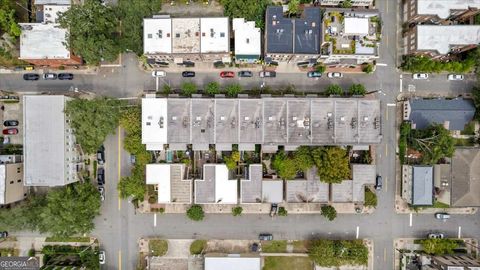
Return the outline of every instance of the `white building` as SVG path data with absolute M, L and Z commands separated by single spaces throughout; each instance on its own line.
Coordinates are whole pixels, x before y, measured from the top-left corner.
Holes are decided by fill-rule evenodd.
M 146 164 L 146 185 L 155 185 L 155 187 L 158 192 L 158 198 L 157 203 L 191 203 L 192 199 L 192 191 L 191 180 L 186 179 L 185 164 Z
M 241 256 L 237 254 L 230 254 L 226 256 L 221 256 L 205 255 L 205 270 L 227 270 L 225 269 L 232 270 L 261 270 L 261 257 L 247 257 Z
M 258 61 L 261 55 L 261 33 L 260 28 L 255 27 L 255 21 L 246 21 L 242 18 L 234 18 L 232 23 L 232 27 L 234 32 L 235 46 L 235 57 L 236 61 L 241 62 L 254 62 Z
M 195 179 L 195 203 L 198 204 L 216 203 L 225 204 L 238 204 L 237 185 L 237 179 L 229 179 L 229 170 L 225 164 L 204 164 L 203 169 L 203 179 Z
M 27 190 L 23 183 L 23 164 L 20 155 L 0 155 L 0 205 L 4 205 L 13 203 L 24 199 L 27 194 Z

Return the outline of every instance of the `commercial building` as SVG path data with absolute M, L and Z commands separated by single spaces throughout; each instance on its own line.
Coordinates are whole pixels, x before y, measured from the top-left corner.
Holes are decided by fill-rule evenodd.
M 24 135 L 23 139 L 24 151 L 24 182 L 25 186 L 43 186 L 47 187 L 62 186 L 78 181 L 79 179 L 77 172 L 83 168 L 83 160 L 80 147 L 76 143 L 74 132 L 70 125 L 70 121 L 64 112 L 66 103 L 70 98 L 60 95 L 25 95 L 23 98 L 23 125 Z
M 0 158 L 0 205 L 5 205 L 13 203 L 24 199 L 27 195 L 27 190 L 23 183 L 23 164 L 20 156 L 12 155 L 2 155 Z
M 321 98 L 313 97 L 299 98 L 287 97 L 277 98 L 266 97 L 262 98 L 239 98 L 235 99 L 219 98 L 142 98 L 142 143 L 146 144 L 147 150 L 162 150 L 167 148 L 171 150 L 186 150 L 191 143 L 193 150 L 208 150 L 213 144 L 217 151 L 232 151 L 232 144 L 238 144 L 239 151 L 253 151 L 256 144 L 260 144 L 265 151 L 275 152 L 280 145 L 292 150 L 301 145 L 366 145 L 379 143 L 382 138 L 380 108 L 380 101 L 373 99 L 345 98 Z
M 452 171 L 451 190 L 451 205 L 455 207 L 480 207 L 480 163 L 480 148 L 457 148 L 451 162 Z
M 403 120 L 411 122 L 412 128 L 417 129 L 423 129 L 432 124 L 442 124 L 447 129 L 454 131 L 460 131 L 464 129 L 466 124 L 467 124 L 473 119 L 475 112 L 475 107 L 472 101 L 460 98 L 452 99 L 445 99 L 443 98 L 433 99 L 413 98 L 404 103 L 404 107 Z
M 416 166 L 402 165 L 402 196 L 410 205 L 415 206 L 432 206 L 434 202 L 434 195 L 433 191 L 434 189 L 433 166 Z
M 372 6 L 374 2 L 374 0 L 350 0 L 352 7 L 365 7 Z M 344 3 L 346 1 L 344 0 L 319 0 L 321 6 L 338 6 Z
M 231 62 L 230 49 L 230 30 L 228 17 L 208 18 L 172 18 L 168 15 L 157 15 L 152 18 L 145 18 L 143 27 L 144 31 L 144 53 L 147 57 L 147 61 L 151 66 L 168 65 L 169 63 L 182 64 L 199 61 L 212 62 L 220 61 L 226 63 Z
M 184 203 L 188 204 L 192 202 L 192 180 L 187 177 L 186 169 L 184 164 L 146 164 L 146 185 L 155 185 L 155 189 L 158 193 L 157 203 Z
M 229 170 L 225 164 L 204 164 L 203 169 L 203 179 L 195 179 L 195 204 L 205 204 L 209 203 L 228 204 L 238 204 L 237 185 L 237 179 L 229 175 Z
M 260 28 L 255 27 L 255 21 L 246 21 L 242 18 L 234 18 L 232 22 L 232 28 L 234 33 L 235 57 L 236 62 L 240 62 L 253 63 L 257 62 L 261 56 L 261 32 Z
M 480 0 L 403 0 L 403 20 L 409 24 L 418 23 L 444 24 L 450 21 L 459 21 L 464 22 L 469 20 L 479 13 L 480 4 Z

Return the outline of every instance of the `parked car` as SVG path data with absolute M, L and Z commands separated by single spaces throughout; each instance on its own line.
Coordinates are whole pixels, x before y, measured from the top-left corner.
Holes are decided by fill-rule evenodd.
M 99 252 L 99 263 L 101 264 L 105 264 L 106 262 L 106 255 L 105 251 L 101 250 Z
M 3 122 L 4 126 L 18 126 L 19 122 L 16 120 L 7 120 Z
M 430 239 L 442 239 L 444 238 L 444 234 L 442 233 L 430 233 L 426 236 Z
M 458 74 L 449 74 L 447 77 L 448 80 L 453 80 L 451 81 L 458 80 L 464 80 L 464 75 Z
M 422 80 L 428 79 L 428 74 L 424 73 L 416 73 L 412 75 L 412 77 L 413 79 Z
M 5 128 L 7 129 L 3 129 L 3 134 L 6 135 L 13 135 L 18 134 L 18 129 L 16 128 Z
M 105 150 L 103 144 L 97 151 L 97 161 L 99 165 L 103 165 L 105 162 Z
M 166 73 L 165 71 L 155 70 L 157 71 L 152 71 L 152 77 L 166 77 Z
M 44 73 L 43 75 L 43 79 L 46 80 L 56 80 L 58 76 L 56 75 L 58 74 L 52 73 Z
M 58 79 L 61 80 L 73 80 L 74 76 L 72 73 L 61 73 L 59 74 L 58 75 Z
M 318 78 L 322 76 L 322 73 L 317 71 L 311 71 L 307 73 L 307 77 L 310 78 Z
M 38 74 L 32 73 L 27 73 L 23 75 L 23 79 L 26 80 L 34 81 L 39 80 L 39 76 L 40 77 Z
M 377 175 L 376 178 L 375 189 L 377 190 L 381 190 L 382 188 L 382 177 L 379 175 Z
M 250 71 L 239 71 L 238 74 L 239 77 L 253 77 L 253 73 Z
M 8 236 L 8 232 L 6 231 L 0 231 L 0 239 L 3 238 L 7 238 Z
M 266 77 L 264 78 L 272 78 L 276 77 L 276 72 L 274 71 L 261 71 L 259 74 L 260 77 L 262 78 Z
M 259 240 L 268 241 L 274 240 L 273 239 L 273 235 L 269 233 L 263 233 L 259 234 Z
M 97 181 L 98 185 L 102 186 L 103 185 L 105 184 L 105 172 L 104 168 L 99 168 L 97 171 Z
M 182 77 L 195 77 L 195 72 L 191 71 L 186 71 L 182 72 Z
M 274 203 L 271 204 L 270 216 L 272 217 L 276 215 L 278 211 L 278 204 Z
M 450 214 L 446 213 L 442 213 L 444 212 L 440 213 L 435 213 L 435 218 L 440 220 L 444 220 L 445 221 L 450 218 Z
M 258 252 L 259 250 L 259 244 L 257 243 L 253 243 L 251 247 L 251 252 Z
M 233 78 L 235 77 L 235 73 L 231 71 L 223 71 L 220 73 L 220 77 L 223 78 Z
M 343 74 L 339 72 L 329 72 L 328 74 L 327 72 L 327 77 L 330 78 L 343 78 Z
M 105 199 L 105 188 L 102 186 L 101 186 L 97 188 L 100 194 L 101 200 L 102 201 L 106 200 Z

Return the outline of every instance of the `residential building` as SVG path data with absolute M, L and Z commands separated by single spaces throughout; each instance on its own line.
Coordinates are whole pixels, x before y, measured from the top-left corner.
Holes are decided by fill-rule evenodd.
M 451 205 L 455 207 L 480 207 L 480 165 L 480 148 L 457 148 L 451 161 L 452 174 L 451 185 Z
M 403 42 L 404 53 L 411 55 L 423 55 L 438 59 L 447 59 L 457 54 L 476 48 L 480 40 L 480 25 L 417 25 L 405 32 Z
M 352 164 L 352 180 L 345 180 L 338 184 L 331 184 L 331 201 L 339 203 L 364 203 L 365 199 L 365 186 L 374 186 L 376 178 L 376 165 L 358 164 Z
M 182 64 L 199 61 L 210 62 L 222 62 L 227 63 L 231 62 L 230 49 L 230 30 L 228 17 L 208 18 L 172 18 L 168 15 L 158 15 L 151 18 L 144 18 L 144 53 L 147 58 L 148 63 L 152 66 L 163 65 L 168 65 L 169 63 Z
M 142 143 L 146 144 L 147 150 L 164 150 L 167 146 L 171 150 L 186 150 L 191 143 L 193 150 L 209 150 L 210 145 L 214 145 L 217 151 L 232 151 L 232 144 L 238 144 L 239 151 L 254 151 L 256 144 L 260 144 L 266 151 L 275 152 L 280 145 L 293 149 L 301 145 L 366 145 L 379 143 L 382 138 L 380 112 L 380 101 L 373 99 L 345 98 L 327 98 L 307 97 L 303 98 L 287 97 L 275 98 L 267 97 L 253 99 L 245 98 L 230 99 L 224 98 L 146 98 L 142 99 Z
M 234 33 L 235 57 L 236 62 L 240 62 L 253 63 L 257 62 L 261 56 L 261 32 L 260 28 L 255 27 L 255 21 L 246 21 L 242 18 L 234 18 L 232 22 L 232 28 Z
M 442 270 L 480 270 L 480 261 L 476 259 L 470 255 L 460 254 L 456 254 L 454 255 L 445 255 L 431 256 L 430 258 L 431 262 L 431 266 L 435 269 Z
M 39 5 L 71 5 L 71 0 L 34 0 L 34 4 L 38 6 Z
M 42 18 L 42 21 L 37 23 L 20 23 L 21 32 L 20 39 L 20 59 L 35 65 L 58 67 L 58 66 L 75 65 L 79 65 L 83 63 L 80 57 L 74 55 L 66 45 L 68 43 L 67 39 L 68 30 L 61 28 L 57 21 L 59 14 L 66 11 L 71 7 L 68 5 L 42 5 L 43 12 L 38 12 L 38 18 Z
M 409 24 L 416 23 L 446 24 L 449 21 L 468 21 L 480 12 L 480 0 L 403 0 L 403 20 Z
M 423 129 L 432 124 L 442 124 L 447 129 L 454 131 L 460 131 L 464 129 L 466 124 L 467 124 L 473 119 L 475 112 L 475 107 L 472 101 L 460 98 L 452 99 L 445 99 L 443 98 L 433 99 L 413 98 L 404 103 L 404 108 L 403 119 L 406 121 L 410 121 L 413 129 Z
M 146 164 L 146 185 L 155 185 L 155 189 L 158 193 L 158 198 L 157 203 L 181 203 L 188 204 L 192 202 L 192 180 L 187 179 L 187 174 L 185 164 Z
M 374 2 L 374 0 L 350 0 L 352 7 L 365 7 L 372 6 Z M 319 0 L 321 6 L 338 6 L 342 4 L 346 0 Z
M 289 18 L 284 16 L 283 10 L 283 6 L 269 6 L 266 11 L 265 38 L 265 60 L 267 63 L 272 62 L 307 62 L 312 65 L 315 64 L 320 56 L 320 46 L 322 42 L 321 27 L 321 13 L 319 7 L 306 7 L 303 11 L 301 18 Z
M 238 254 L 206 254 L 204 261 L 204 270 L 223 270 L 227 269 L 232 270 L 261 270 L 262 261 L 261 257 L 257 256 Z
M 402 196 L 410 205 L 415 206 L 432 206 L 434 202 L 434 195 L 433 191 L 434 189 L 433 166 L 416 166 L 402 165 Z
M 381 38 L 381 29 L 380 18 L 378 10 L 362 9 L 347 9 L 338 8 L 334 9 L 326 9 L 323 17 L 321 34 L 323 35 L 323 42 L 321 48 L 321 61 L 331 67 L 353 66 L 365 63 L 369 63 L 379 58 L 379 45 Z
M 70 126 L 70 121 L 64 112 L 66 103 L 70 98 L 60 95 L 25 95 L 23 98 L 23 121 L 24 169 L 24 182 L 25 186 L 43 186 L 47 187 L 62 186 L 78 181 L 79 179 L 77 172 L 83 168 L 83 160 L 80 147 L 76 143 L 74 131 Z
M 240 202 L 243 203 L 279 203 L 283 202 L 283 180 L 269 179 L 263 177 L 263 164 L 252 164 L 248 166 L 248 170 L 246 170 L 248 173 L 247 179 L 241 179 L 240 184 L 241 195 Z
M 27 190 L 23 183 L 23 164 L 21 160 L 21 156 L 11 155 L 0 155 L 0 205 L 5 205 L 13 203 L 24 199 L 27 195 Z
M 203 179 L 195 179 L 195 204 L 206 204 L 210 203 L 225 204 L 238 204 L 237 187 L 237 179 L 230 175 L 229 174 L 230 172 L 225 164 L 203 164 Z
M 316 168 L 312 168 L 306 172 L 305 177 L 307 179 L 298 179 L 290 180 L 286 181 L 286 201 L 289 203 L 327 203 L 329 200 L 329 184 L 321 182 L 318 176 Z

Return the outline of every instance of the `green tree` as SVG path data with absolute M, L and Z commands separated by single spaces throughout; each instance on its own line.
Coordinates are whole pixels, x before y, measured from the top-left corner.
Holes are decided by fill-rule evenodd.
M 316 240 L 312 245 L 309 251 L 309 257 L 318 265 L 322 267 L 329 267 L 338 266 L 337 258 L 334 247 L 335 242 L 332 240 Z
M 454 145 L 454 140 L 450 134 L 449 130 L 445 129 L 443 125 L 439 124 L 433 124 L 425 129 L 421 130 L 417 129 L 411 130 L 411 135 L 407 139 L 410 146 L 422 153 L 422 163 L 427 164 L 436 164 L 441 158 L 448 157 L 452 157 L 455 150 Z
M 222 4 L 224 8 L 224 15 L 228 17 L 235 18 L 244 18 L 249 21 L 255 21 L 257 27 L 264 29 L 264 20 L 266 7 L 271 4 L 271 0 L 246 0 L 242 1 L 234 0 L 220 0 L 220 4 Z
M 187 211 L 187 217 L 195 221 L 199 221 L 203 220 L 204 216 L 204 212 L 202 207 L 199 205 L 192 205 Z
M 220 86 L 218 82 L 213 81 L 213 82 L 208 83 L 205 88 L 206 95 L 207 94 L 213 96 L 220 93 Z
M 374 71 L 374 67 L 373 65 L 369 63 L 370 64 L 367 64 L 362 67 L 362 71 L 368 74 L 372 73 Z
M 336 218 L 337 214 L 337 213 L 334 207 L 330 205 L 325 205 L 321 207 L 321 215 L 328 219 L 329 221 L 333 221 Z
M 321 73 L 323 74 L 326 70 L 326 66 L 323 64 L 317 64 L 315 68 L 316 71 Z
M 243 210 L 243 208 L 239 206 L 237 207 L 232 208 L 232 215 L 235 216 L 240 216 L 242 214 Z
M 367 92 L 365 86 L 361 84 L 352 84 L 349 88 L 348 92 L 349 92 L 350 95 L 357 95 L 364 96 Z
M 288 10 L 289 14 L 297 14 L 299 12 L 300 0 L 290 0 L 288 4 Z
M 77 55 L 82 57 L 89 65 L 97 65 L 102 61 L 112 61 L 116 59 L 121 50 L 117 31 L 119 23 L 116 12 L 111 5 L 102 5 L 101 1 L 95 0 L 85 0 L 83 5 L 72 5 L 69 10 L 61 14 L 58 20 L 60 24 L 63 28 L 69 29 L 69 33 L 67 39 L 67 46 Z
M 16 21 L 15 14 L 15 9 L 13 4 L 14 2 L 13 1 L 5 0 L 0 0 L 0 33 L 4 32 L 8 33 L 11 37 L 16 37 L 20 36 L 21 32 L 21 31 L 20 27 Z
M 343 89 L 337 84 L 332 84 L 328 86 L 327 86 L 325 90 L 325 94 L 328 95 L 342 95 L 343 93 Z
M 480 87 L 478 86 L 474 86 L 472 90 L 472 97 L 475 107 L 476 107 L 475 118 L 478 121 L 480 121 Z M 478 72 L 480 72 L 480 67 L 479 70 Z
M 340 6 L 343 8 L 351 8 L 353 6 L 351 0 L 344 0 L 341 4 Z
M 272 163 L 272 167 L 277 173 L 279 177 L 285 180 L 294 179 L 296 175 L 297 171 L 297 168 L 294 160 L 286 155 L 284 151 L 279 151 L 274 157 Z
M 182 94 L 189 97 L 197 91 L 197 86 L 192 82 L 185 82 L 181 84 L 181 88 Z
M 95 186 L 88 182 L 86 183 L 75 183 L 59 189 L 51 190 L 46 197 L 46 203 L 40 214 L 40 221 L 38 225 L 39 231 L 43 233 L 49 232 L 56 236 L 65 237 L 82 234 L 89 233 L 94 227 L 93 219 L 100 213 L 99 210 L 101 205 L 100 196 Z
M 71 121 L 71 126 L 74 130 L 75 136 L 77 141 L 81 146 L 84 152 L 88 154 L 95 153 L 103 143 L 107 135 L 112 133 L 118 125 L 120 114 L 120 109 L 124 102 L 118 100 L 107 98 L 96 98 L 91 100 L 83 99 L 74 99 L 67 102 L 65 112 Z
M 313 158 L 311 154 L 311 148 L 308 146 L 299 146 L 294 153 L 294 160 L 298 169 L 303 171 L 304 173 L 315 165 Z
M 286 207 L 279 207 L 278 214 L 278 216 L 286 216 L 288 215 L 288 211 L 284 208 Z
M 226 86 L 225 89 L 225 93 L 226 91 L 227 96 L 232 97 L 236 97 L 242 90 L 242 88 L 240 84 L 236 83 L 235 84 L 231 84 Z
M 418 56 L 404 56 L 402 66 L 401 64 L 401 69 L 405 71 L 414 72 L 419 72 L 438 73 L 444 71 L 455 73 L 466 73 L 471 71 L 475 67 L 476 61 L 476 55 L 478 54 L 475 50 L 468 54 L 464 60 L 458 61 L 453 61 L 445 62 L 438 60 L 434 60 L 428 57 Z
M 235 170 L 237 167 L 237 165 L 240 160 L 240 153 L 237 151 L 233 151 L 231 155 L 229 156 L 225 156 L 224 159 L 226 165 L 229 170 Z
M 320 181 L 327 183 L 340 183 L 344 180 L 350 178 L 350 171 L 349 160 L 348 155 L 346 150 L 338 147 L 318 147 L 312 150 L 312 156 L 317 168 L 318 168 L 317 172 L 320 178 Z
M 453 250 L 458 247 L 458 244 L 456 240 L 450 239 L 425 239 L 421 241 L 421 243 L 424 251 L 429 254 L 439 255 L 448 254 L 454 254 Z

